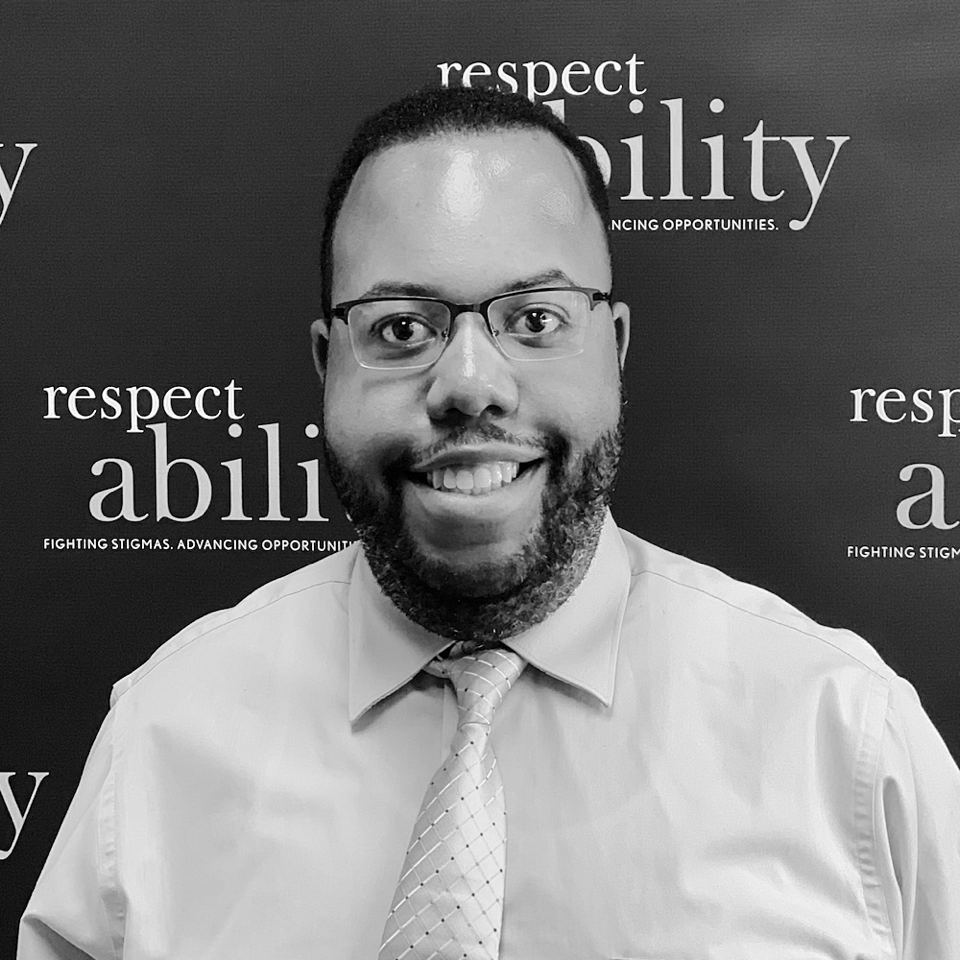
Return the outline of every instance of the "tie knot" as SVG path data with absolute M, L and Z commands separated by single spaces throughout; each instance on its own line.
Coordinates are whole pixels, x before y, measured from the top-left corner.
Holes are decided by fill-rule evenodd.
M 489 648 L 452 660 L 431 662 L 430 671 L 449 677 L 455 688 L 460 716 L 459 726 L 469 723 L 492 724 L 495 711 L 526 664 L 517 653 L 501 648 Z

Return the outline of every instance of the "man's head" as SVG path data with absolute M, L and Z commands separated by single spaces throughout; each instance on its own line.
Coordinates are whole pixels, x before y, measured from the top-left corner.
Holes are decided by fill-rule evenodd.
M 324 320 L 315 323 L 318 364 L 324 383 L 324 438 L 330 474 L 363 542 L 379 584 L 402 611 L 428 629 L 453 638 L 492 639 L 516 634 L 556 610 L 581 580 L 596 547 L 617 465 L 620 425 L 620 374 L 628 339 L 628 309 L 601 299 L 611 288 L 603 180 L 591 153 L 547 109 L 496 91 L 457 88 L 417 94 L 393 105 L 361 126 L 331 186 L 323 244 Z M 430 299 L 474 306 L 504 293 L 562 286 L 584 288 L 597 293 L 532 294 L 479 311 L 448 311 Z M 346 302 L 387 297 L 403 303 L 335 309 Z

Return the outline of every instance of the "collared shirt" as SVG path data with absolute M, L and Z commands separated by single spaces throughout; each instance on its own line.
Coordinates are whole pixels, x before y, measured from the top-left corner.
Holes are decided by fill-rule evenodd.
M 821 627 L 772 595 L 619 532 L 608 517 L 596 556 L 581 586 L 559 611 L 509 644 L 530 663 L 497 712 L 492 737 L 506 793 L 508 836 L 501 960 L 954 960 L 960 957 L 960 773 L 910 688 L 855 634 Z M 259 589 L 235 608 L 205 617 L 165 644 L 144 666 L 115 686 L 111 708 L 21 926 L 19 960 L 124 958 L 128 960 L 369 960 L 375 958 L 405 851 L 427 783 L 445 756 L 456 727 L 456 700 L 449 684 L 421 670 L 448 642 L 413 625 L 380 593 L 361 552 L 354 547 Z

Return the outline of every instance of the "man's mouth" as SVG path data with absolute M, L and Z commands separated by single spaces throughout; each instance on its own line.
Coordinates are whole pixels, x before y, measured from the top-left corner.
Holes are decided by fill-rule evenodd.
M 505 460 L 466 464 L 451 463 L 445 466 L 424 472 L 414 472 L 409 475 L 416 483 L 429 486 L 438 491 L 471 496 L 480 496 L 491 493 L 512 483 L 529 469 L 542 461 L 536 460 L 522 462 Z

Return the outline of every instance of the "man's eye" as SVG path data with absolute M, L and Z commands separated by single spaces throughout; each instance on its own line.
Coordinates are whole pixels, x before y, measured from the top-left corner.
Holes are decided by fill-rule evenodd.
M 393 315 L 379 322 L 375 331 L 376 335 L 388 344 L 401 345 L 421 345 L 436 337 L 437 331 L 421 317 L 414 315 Z
M 546 335 L 554 332 L 561 328 L 565 322 L 565 317 L 560 311 L 541 305 L 534 305 L 517 310 L 508 320 L 505 326 L 507 332 L 515 336 L 525 337 Z

